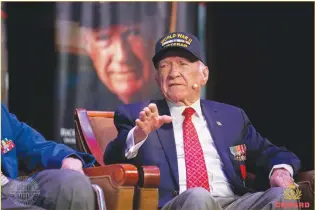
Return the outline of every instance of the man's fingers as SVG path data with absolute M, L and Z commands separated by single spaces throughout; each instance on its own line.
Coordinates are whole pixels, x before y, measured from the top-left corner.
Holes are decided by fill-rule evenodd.
M 278 173 L 280 174 L 272 177 L 271 178 L 270 183 L 271 187 L 287 187 L 292 184 L 294 184 L 294 179 L 289 175 L 282 173 Z
M 172 121 L 172 117 L 167 115 L 163 115 L 163 117 L 162 115 L 164 123 L 171 123 Z
M 289 185 L 294 183 L 294 179 L 290 177 L 290 178 L 287 179 L 287 182 Z
M 149 117 L 153 114 L 152 113 L 151 110 L 147 107 L 146 106 L 143 110 L 148 118 Z
M 158 110 L 156 104 L 152 103 L 151 102 L 148 106 L 148 107 L 151 111 L 151 112 L 155 114 L 156 112 L 158 115 Z
M 158 114 L 158 110 L 155 103 L 151 103 L 141 111 L 139 115 L 139 119 L 135 120 L 137 127 L 146 132 L 151 132 L 156 129 L 160 127 L 160 126 L 165 123 L 169 123 L 173 120 L 172 119 L 171 117 L 166 115 L 160 116 Z
M 287 180 L 283 180 L 283 186 L 281 187 L 287 187 L 295 183 L 291 180 L 289 179 Z
M 144 128 L 144 124 L 140 119 L 136 119 L 135 124 L 136 122 L 136 126 L 140 128 Z
M 79 172 L 82 174 L 85 174 L 82 168 Z
M 141 121 L 145 121 L 147 117 L 144 111 L 141 111 L 139 117 L 139 118 Z
M 170 116 L 164 115 L 163 116 L 159 116 L 159 124 L 161 125 L 165 123 L 169 123 L 172 122 L 172 118 Z

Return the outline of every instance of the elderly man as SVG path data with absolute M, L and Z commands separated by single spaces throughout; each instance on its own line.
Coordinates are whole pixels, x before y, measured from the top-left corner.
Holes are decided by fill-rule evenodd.
M 20 122 L 13 114 L 9 113 L 5 106 L 2 103 L 1 118 L 1 183 L 2 188 L 1 205 L 2 209 L 46 209 L 95 210 L 95 199 L 92 187 L 88 178 L 84 174 L 82 168 L 92 166 L 95 160 L 93 156 L 75 151 L 64 145 L 50 141 L 46 141 L 42 135 L 24 123 Z M 19 177 L 19 170 L 26 172 L 31 172 L 38 169 L 46 169 L 24 180 Z
M 278 207 L 275 203 L 283 201 L 283 189 L 294 184 L 293 176 L 299 170 L 300 161 L 294 154 L 282 148 L 277 147 L 261 136 L 255 129 L 242 109 L 226 104 L 200 99 L 200 90 L 207 83 L 209 76 L 209 71 L 202 57 L 199 40 L 195 36 L 186 33 L 174 32 L 163 37 L 157 42 L 153 62 L 157 70 L 156 75 L 156 80 L 164 96 L 164 100 L 153 100 L 149 102 L 120 106 L 115 113 L 115 124 L 118 130 L 118 137 L 108 145 L 104 158 L 105 163 L 127 162 L 137 165 L 156 165 L 160 168 L 161 176 L 161 183 L 159 187 L 159 207 L 164 210 L 171 209 L 199 210 L 212 209 L 274 209 Z M 265 174 L 270 183 L 270 188 L 263 192 L 250 192 L 246 185 L 246 165 L 249 170 L 256 170 L 258 175 Z

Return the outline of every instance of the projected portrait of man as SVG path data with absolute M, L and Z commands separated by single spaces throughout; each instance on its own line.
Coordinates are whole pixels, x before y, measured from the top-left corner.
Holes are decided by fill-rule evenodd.
M 87 44 L 86 48 L 93 63 L 96 72 L 100 81 L 124 103 L 129 103 L 135 100 L 140 99 L 139 92 L 143 93 L 145 98 L 146 92 L 145 85 L 149 85 L 150 79 L 152 79 L 152 67 L 150 61 L 147 57 L 149 53 L 145 46 L 145 41 L 141 35 L 139 27 L 135 25 L 128 26 L 124 25 L 118 25 L 106 29 L 94 30 L 89 31 L 86 35 Z
M 58 78 L 56 86 L 58 95 L 57 94 L 58 121 L 56 126 L 63 142 L 74 144 L 75 140 L 74 133 L 73 112 L 75 108 L 83 108 L 89 110 L 114 111 L 119 105 L 144 101 L 154 98 L 160 99 L 162 96 L 154 77 L 156 71 L 151 61 L 154 51 L 156 38 L 170 31 L 170 18 L 171 4 L 166 2 L 63 2 L 57 4 L 56 43 L 58 54 Z
M 125 3 L 94 3 L 91 8 L 93 16 L 88 16 L 79 22 L 84 29 L 84 47 L 92 62 L 95 71 L 100 82 L 112 93 L 117 96 L 118 100 L 122 103 L 131 103 L 146 100 L 155 96 L 159 95 L 158 89 L 154 82 L 154 68 L 151 61 L 151 56 L 154 49 L 154 43 L 151 34 L 156 26 L 145 23 L 149 17 L 156 14 L 156 4 L 152 3 Z M 98 95 L 98 100 L 101 100 L 102 95 Z M 89 10 L 85 6 L 84 10 Z

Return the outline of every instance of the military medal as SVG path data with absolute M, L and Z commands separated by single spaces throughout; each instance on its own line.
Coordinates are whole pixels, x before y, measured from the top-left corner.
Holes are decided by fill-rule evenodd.
M 15 146 L 14 142 L 13 141 L 6 138 L 2 140 L 1 141 L 1 150 L 2 154 L 4 154 L 12 150 Z
M 238 145 L 230 147 L 230 150 L 234 157 L 234 159 L 240 162 L 240 169 L 241 175 L 243 182 L 244 187 L 245 187 L 246 175 L 246 167 L 245 163 L 246 157 L 246 145 L 244 144 L 240 145 Z

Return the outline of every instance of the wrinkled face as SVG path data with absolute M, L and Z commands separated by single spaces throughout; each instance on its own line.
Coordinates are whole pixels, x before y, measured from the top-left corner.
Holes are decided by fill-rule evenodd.
M 86 48 L 91 58 L 97 74 L 102 83 L 106 85 L 108 89 L 119 96 L 131 96 L 143 88 L 148 81 L 152 70 L 151 62 L 149 57 L 151 50 L 147 47 L 144 39 L 140 34 L 140 29 L 137 25 L 132 26 L 118 25 L 107 29 L 97 30 L 90 30 L 85 34 L 86 44 Z
M 188 52 L 181 50 L 173 50 L 166 53 L 161 59 L 158 63 L 156 67 L 158 72 L 157 71 L 156 79 L 163 94 L 165 98 L 174 103 L 189 105 L 195 102 L 200 96 L 201 87 L 205 85 L 208 79 L 208 68 L 202 64 L 198 59 L 198 61 Z

